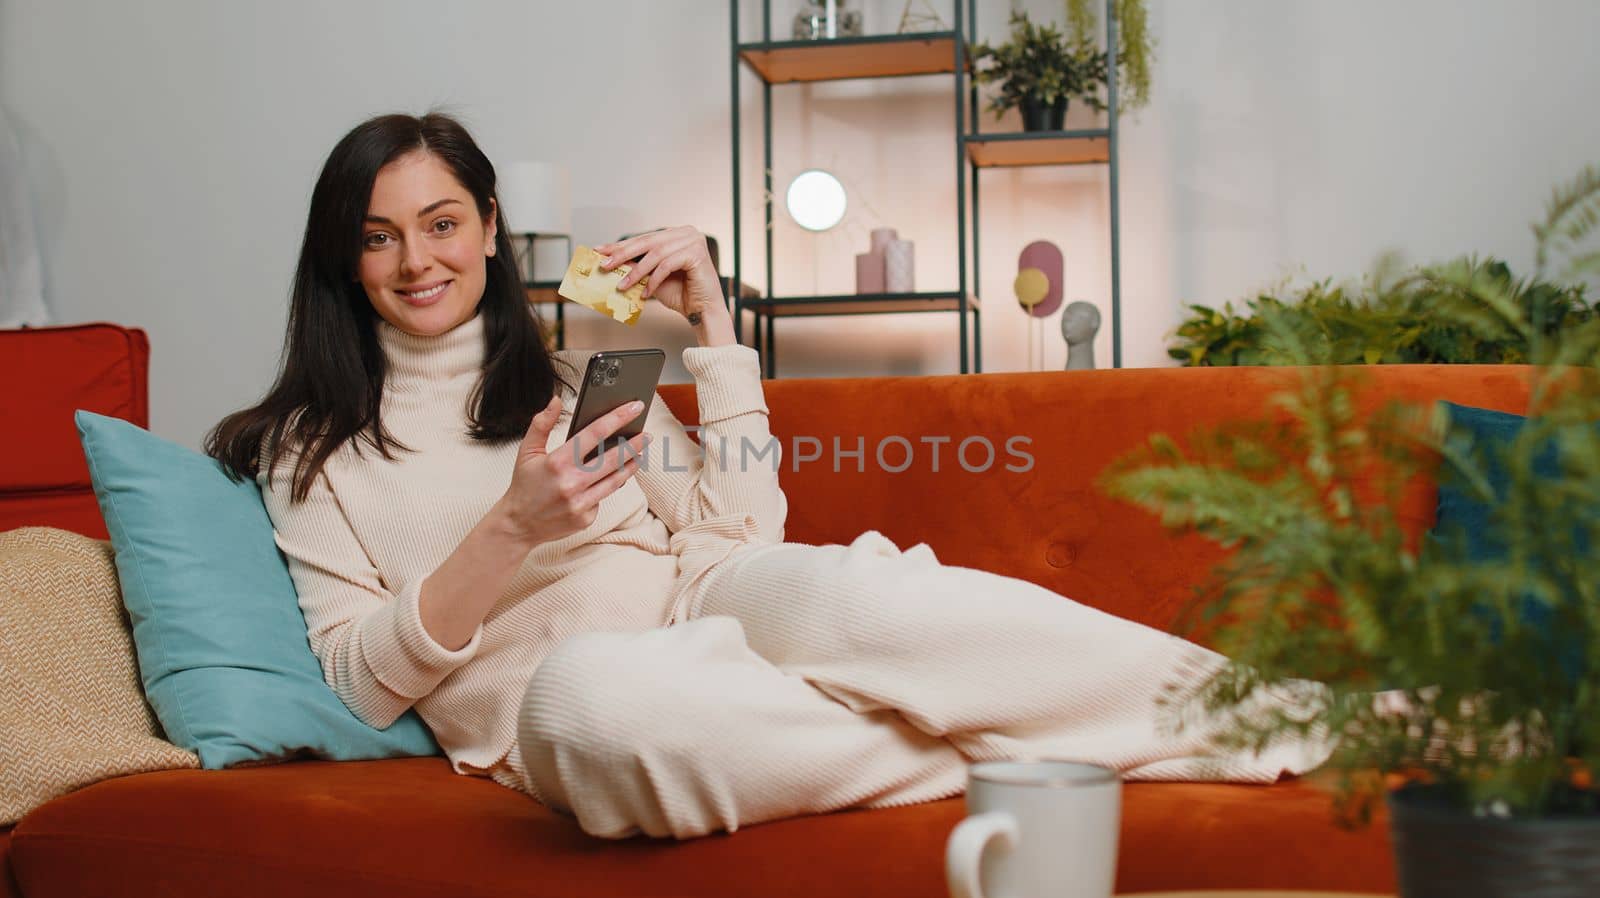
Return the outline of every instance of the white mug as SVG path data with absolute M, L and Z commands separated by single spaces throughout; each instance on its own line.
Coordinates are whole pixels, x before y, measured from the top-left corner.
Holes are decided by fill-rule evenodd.
M 1115 770 L 1076 762 L 1040 760 L 983 762 L 970 765 L 966 800 L 969 816 L 956 827 L 948 840 L 946 859 L 947 881 L 952 898 L 1110 898 L 1114 886 L 1121 807 L 1121 779 Z

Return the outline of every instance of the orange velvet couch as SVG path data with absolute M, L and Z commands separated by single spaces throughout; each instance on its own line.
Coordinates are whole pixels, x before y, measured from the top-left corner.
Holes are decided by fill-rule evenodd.
M 736 833 L 682 842 L 641 839 L 612 842 L 589 838 L 570 820 L 489 781 L 453 775 L 442 758 L 365 762 L 299 762 L 224 771 L 167 771 L 108 780 L 57 799 L 27 815 L 0 844 L 21 894 L 31 898 L 83 895 L 384 896 L 549 896 L 553 898 L 871 895 L 931 898 L 944 894 L 944 840 L 965 811 L 960 798 L 891 810 L 843 812 L 748 827 Z M 1151 515 L 1100 495 L 1093 483 L 1106 464 L 1150 435 L 1263 413 L 1269 393 L 1293 373 L 1285 369 L 1222 368 L 772 381 L 766 386 L 773 430 L 785 444 L 782 482 L 790 501 L 789 540 L 844 543 L 866 529 L 878 529 L 903 547 L 926 541 L 944 562 L 1024 577 L 1074 599 L 1147 624 L 1166 628 L 1220 553 L 1203 539 L 1167 535 Z M 1385 823 L 1351 833 L 1334 827 L 1327 794 L 1301 780 L 1270 785 L 1136 784 L 1125 786 L 1118 891 L 1246 887 L 1392 892 L 1394 881 Z M 1411 366 L 1369 369 L 1374 396 L 1458 402 L 1521 412 L 1527 403 L 1526 368 L 1490 366 Z M 696 419 L 692 388 L 677 384 L 661 391 L 676 413 L 689 423 Z M 1418 532 L 1431 523 L 1431 495 L 1403 513 Z

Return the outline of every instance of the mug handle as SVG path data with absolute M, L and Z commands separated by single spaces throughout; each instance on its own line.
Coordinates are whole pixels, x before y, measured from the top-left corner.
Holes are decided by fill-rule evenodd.
M 998 836 L 1011 846 L 1017 843 L 1020 833 L 1016 819 L 1009 814 L 1001 812 L 989 812 L 968 817 L 954 829 L 947 843 L 946 872 L 951 898 L 984 898 L 979 875 L 983 853 L 991 840 Z

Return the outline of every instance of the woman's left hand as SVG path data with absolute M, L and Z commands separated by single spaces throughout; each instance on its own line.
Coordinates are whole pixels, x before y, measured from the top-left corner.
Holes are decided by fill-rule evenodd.
M 618 242 L 599 245 L 593 248 L 605 257 L 601 263 L 602 270 L 610 270 L 622 264 L 632 264 L 631 269 L 618 285 L 617 290 L 625 290 L 637 283 L 645 282 L 645 296 L 654 299 L 683 316 L 699 328 L 706 319 L 729 315 L 724 299 L 719 276 L 712 264 L 705 236 L 692 226 L 678 226 L 648 233 Z

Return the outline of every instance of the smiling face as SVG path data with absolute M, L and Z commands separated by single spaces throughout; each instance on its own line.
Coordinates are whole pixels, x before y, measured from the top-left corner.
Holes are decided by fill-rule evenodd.
M 481 217 L 470 193 L 439 158 L 424 151 L 405 155 L 380 169 L 375 179 L 364 224 L 358 278 L 378 315 L 395 327 L 414 336 L 436 336 L 474 317 L 486 285 L 486 258 L 495 254 L 496 216 L 492 207 Z

